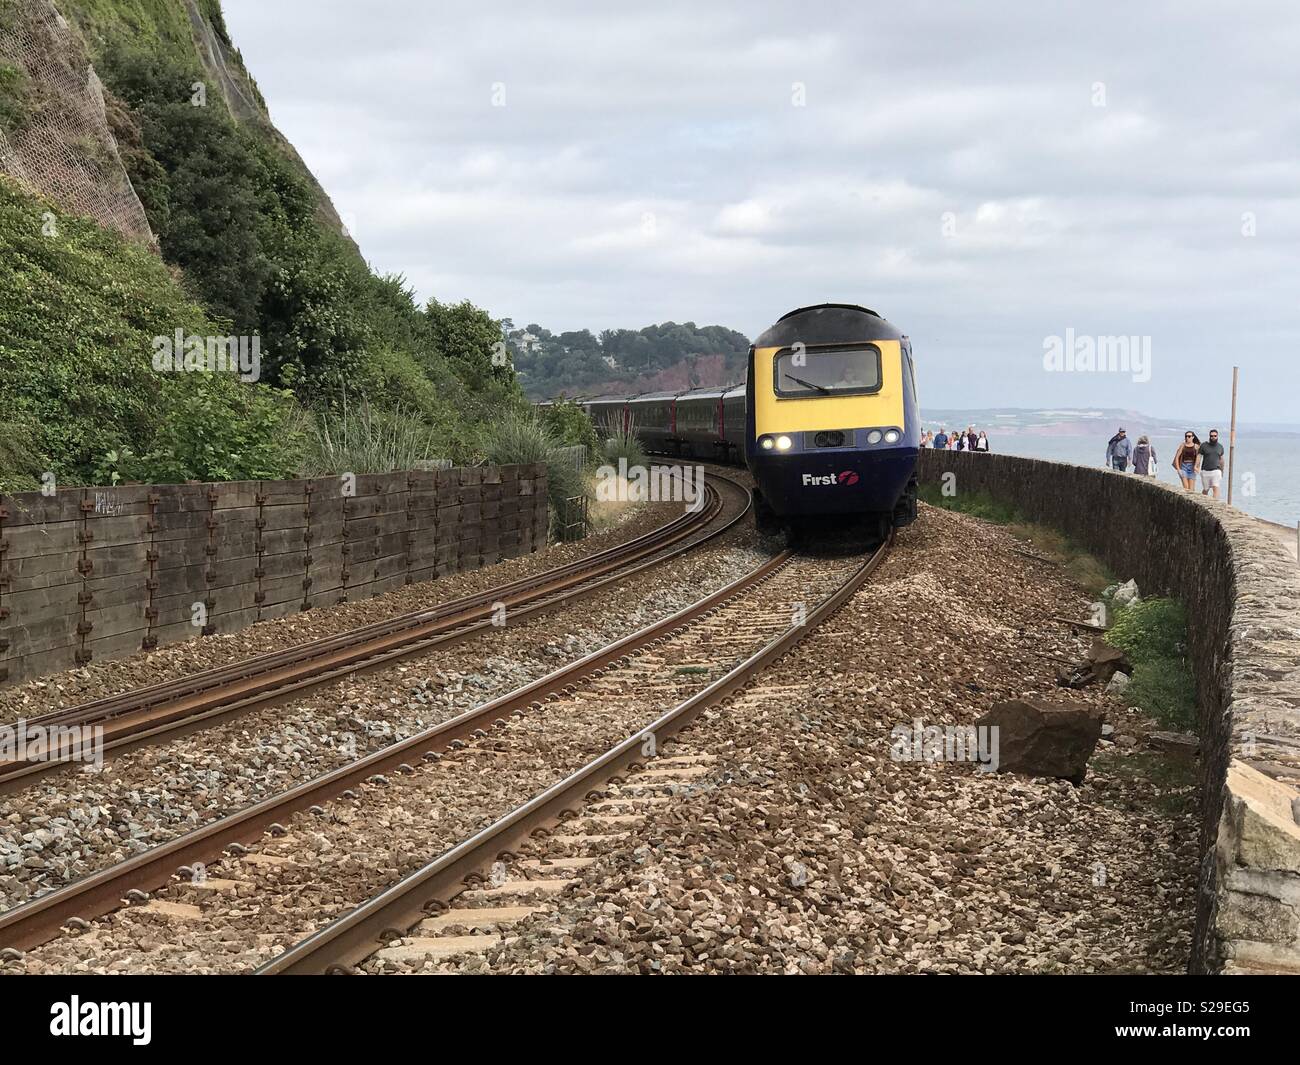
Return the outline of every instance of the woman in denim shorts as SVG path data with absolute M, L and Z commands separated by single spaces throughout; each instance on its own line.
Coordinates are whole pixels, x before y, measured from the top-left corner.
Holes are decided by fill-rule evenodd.
M 1199 463 L 1200 449 L 1200 442 L 1195 433 L 1189 430 L 1185 433 L 1184 442 L 1176 451 L 1173 460 L 1173 465 L 1176 470 L 1185 490 L 1194 492 L 1196 469 Z

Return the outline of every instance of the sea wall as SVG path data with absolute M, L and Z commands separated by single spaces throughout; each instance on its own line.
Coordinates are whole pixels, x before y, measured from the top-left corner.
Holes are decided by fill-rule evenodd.
M 1201 754 L 1202 811 L 1200 887 L 1192 967 L 1194 971 L 1250 972 L 1259 970 L 1300 972 L 1300 694 L 1300 569 L 1275 534 L 1237 509 L 1153 480 L 1107 470 L 1008 456 L 922 450 L 919 467 L 921 480 L 956 494 L 984 492 L 1019 509 L 1028 519 L 1057 528 L 1099 557 L 1119 576 L 1136 579 L 1143 594 L 1175 596 L 1186 606 L 1190 622 L 1190 652 L 1196 680 Z
M 0 496 L 0 682 L 21 680 L 194 637 L 239 630 L 255 622 L 327 604 L 367 598 L 407 584 L 529 553 L 545 546 L 549 516 L 545 464 L 534 464 L 291 480 L 61 489 L 48 496 L 38 492 Z

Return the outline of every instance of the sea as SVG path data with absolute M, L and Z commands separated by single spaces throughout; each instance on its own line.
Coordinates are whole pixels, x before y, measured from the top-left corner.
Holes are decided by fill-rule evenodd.
M 1300 519 L 1300 434 L 1238 433 L 1233 468 L 1233 505 L 1254 516 L 1294 529 Z M 991 451 L 1083 465 L 1103 466 L 1108 437 L 1019 434 L 996 435 L 989 432 Z M 1159 434 L 1149 434 L 1157 456 L 1158 479 L 1174 486 L 1180 482 L 1171 465 L 1174 452 L 1181 442 L 1181 433 Z M 1226 473 L 1220 494 L 1226 497 Z

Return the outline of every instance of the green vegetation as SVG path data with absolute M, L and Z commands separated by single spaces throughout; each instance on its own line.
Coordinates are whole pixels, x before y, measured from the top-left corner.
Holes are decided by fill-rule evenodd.
M 165 480 L 281 476 L 350 460 L 368 469 L 430 453 L 462 462 L 480 459 L 500 412 L 524 407 L 500 322 L 470 303 L 418 305 L 403 277 L 374 275 L 351 242 L 329 219 L 332 211 L 310 174 L 263 117 L 236 122 L 194 46 L 189 17 L 181 0 L 71 0 L 62 9 L 79 31 L 107 88 L 107 114 L 124 164 L 149 218 L 165 262 L 6 183 L 0 196 L 0 387 L 15 399 L 6 415 L 6 441 L 0 448 L 0 486 L 33 487 L 47 470 L 63 485 L 107 478 Z M 151 369 L 152 340 L 182 329 L 186 335 L 259 337 L 262 384 L 250 387 L 228 375 L 158 374 Z M 0 123 L 30 120 L 16 68 L 0 68 Z M 217 0 L 200 0 L 200 9 L 224 44 L 230 43 Z M 57 96 L 45 102 L 34 85 L 36 106 L 62 106 Z M 78 151 L 93 161 L 100 146 L 87 144 Z M 56 221 L 52 234 L 43 230 L 47 210 Z
M 541 398 L 582 391 L 597 383 L 613 381 L 631 382 L 640 376 L 654 374 L 685 363 L 689 366 L 699 356 L 721 356 L 727 376 L 733 380 L 743 377 L 749 341 L 744 335 L 724 327 L 668 322 L 639 329 L 603 330 L 598 337 L 586 330 L 554 334 L 537 324 L 507 329 L 514 361 L 530 396 Z M 686 384 L 700 384 L 697 378 Z
M 581 406 L 570 400 L 560 400 L 540 410 L 543 423 L 564 446 L 586 446 L 590 460 L 601 454 L 601 441 L 593 421 Z
M 1170 728 L 1194 729 L 1196 724 L 1195 684 L 1187 658 L 1187 622 L 1183 606 L 1170 598 L 1143 599 L 1117 610 L 1106 636 L 1107 641 L 1125 652 L 1135 668 L 1124 698 Z M 1062 565 L 1071 578 L 1095 596 L 1114 586 L 1112 576 L 1099 561 L 1069 540 L 1057 530 L 1027 521 L 1017 509 L 984 493 L 967 493 L 952 497 L 944 496 L 937 484 L 922 484 L 918 496 L 930 505 L 967 514 L 1006 527 L 1011 534 L 1033 546 L 1039 554 Z
M 943 509 L 963 513 L 997 525 L 1008 525 L 1021 521 L 1021 516 L 1014 507 L 996 500 L 987 493 L 962 493 L 952 496 L 945 496 L 939 485 L 931 483 L 921 484 L 918 495 L 920 499 L 930 505 Z
M 311 476 L 345 472 L 374 473 L 416 469 L 418 464 L 441 458 L 438 432 L 420 420 L 400 410 L 384 411 L 364 403 L 358 408 L 318 417 L 310 433 L 304 472 Z
M 671 323 L 635 330 L 552 334 L 536 325 L 520 331 L 468 302 L 419 304 L 403 276 L 375 276 L 341 227 L 314 177 L 274 128 L 228 34 L 218 0 L 197 0 L 225 55 L 220 75 L 199 51 L 183 0 L 66 0 L 59 8 L 74 26 L 73 67 L 88 56 L 105 85 L 105 110 L 122 162 L 157 238 L 160 256 L 84 219 L 72 217 L 14 182 L 0 179 L 0 386 L 8 402 L 0 426 L 0 491 L 35 489 L 48 472 L 61 484 L 288 477 L 329 472 L 383 472 L 433 460 L 547 463 L 553 514 L 562 500 L 588 493 L 590 476 L 558 449 L 581 444 L 599 458 L 604 448 L 589 417 L 574 403 L 558 403 L 539 417 L 528 409 L 515 367 L 538 392 L 642 375 L 710 358 L 738 377 L 749 341 L 730 329 Z M 226 372 L 162 372 L 152 367 L 156 340 L 179 332 L 185 337 L 258 337 L 261 378 L 253 384 Z M 51 85 L 33 84 L 17 66 L 0 64 L 0 130 L 50 123 L 68 103 Z M 117 162 L 96 137 L 66 146 L 108 173 Z M 645 462 L 634 433 L 616 437 L 609 455 Z M 0 0 L 0 20 L 19 15 L 13 0 Z M 252 114 L 231 89 L 263 108 Z
M 1189 730 L 1196 727 L 1196 697 L 1194 680 L 1187 657 L 1187 623 L 1185 609 L 1176 601 L 1165 597 L 1139 600 L 1119 609 L 1106 635 L 1107 641 L 1125 652 L 1134 668 L 1131 680 L 1123 695 L 1130 704 L 1138 707 L 1168 727 Z
M 182 0 L 63 0 L 59 8 L 84 34 L 97 61 L 105 48 L 126 43 L 148 46 L 151 51 L 172 62 L 196 62 L 190 21 Z M 202 0 L 199 7 L 210 19 L 214 8 L 219 15 L 219 2 L 215 0 Z
M 637 435 L 635 424 L 625 429 L 618 423 L 604 427 L 604 438 L 602 450 L 603 461 L 617 466 L 620 459 L 625 460 L 627 467 L 642 466 L 648 465 L 648 459 L 645 453 L 640 439 Z
M 566 445 L 533 410 L 512 410 L 501 418 L 488 439 L 485 456 L 493 464 L 527 464 L 545 462 L 548 475 L 548 497 L 553 528 L 562 520 L 567 500 L 589 494 L 585 476 L 568 455 L 559 450 Z
M 20 68 L 0 60 L 0 132 L 12 133 L 21 128 L 26 118 L 27 110 L 26 98 L 28 89 L 25 74 Z
M 988 522 L 1006 527 L 1009 533 L 1033 547 L 1038 554 L 1060 565 L 1071 579 L 1091 594 L 1097 595 L 1113 581 L 1111 574 L 1098 559 L 1053 528 L 1028 521 L 1017 508 L 995 499 L 987 493 L 964 493 L 951 497 L 943 495 L 939 486 L 933 483 L 920 485 L 919 497 L 923 502 L 942 509 L 964 513 Z
M 184 296 L 161 261 L 150 253 L 86 219 L 63 215 L 7 179 L 0 180 L 0 345 L 0 391 L 7 403 L 0 483 L 7 490 L 36 488 L 44 471 L 51 471 L 62 484 L 92 481 L 110 451 L 129 458 L 116 470 L 122 479 L 238 478 L 291 475 L 296 466 L 293 402 L 273 388 L 243 384 L 231 374 L 154 372 L 151 361 L 154 336 L 171 336 L 178 327 L 199 336 L 224 334 L 200 306 Z

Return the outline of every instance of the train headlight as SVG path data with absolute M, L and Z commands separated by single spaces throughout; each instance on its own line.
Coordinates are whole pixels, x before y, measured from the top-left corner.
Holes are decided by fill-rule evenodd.
M 873 445 L 878 444 L 882 438 L 882 433 L 878 430 L 873 430 L 867 434 L 867 440 L 868 444 Z
M 761 438 L 759 442 L 762 449 L 767 450 L 772 450 L 776 444 L 771 436 L 766 436 Z
M 884 439 L 886 443 L 893 444 L 898 442 L 901 434 L 896 430 L 890 429 L 884 435 Z
M 789 450 L 792 446 L 792 441 L 790 437 L 785 435 L 781 435 L 776 440 L 776 446 L 778 450 L 784 451 Z

